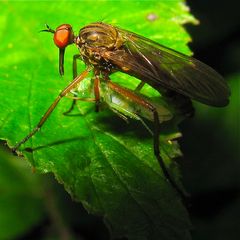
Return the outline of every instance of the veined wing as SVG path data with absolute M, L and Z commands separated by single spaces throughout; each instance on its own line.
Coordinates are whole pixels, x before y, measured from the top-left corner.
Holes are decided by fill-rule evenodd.
M 120 71 L 124 72 L 144 81 L 156 89 L 160 90 L 163 88 L 169 89 L 208 105 L 217 106 L 223 106 L 227 105 L 229 101 L 230 91 L 227 84 L 221 75 L 207 65 L 198 60 L 163 46 L 155 42 L 134 33 L 117 28 L 120 34 L 125 41 L 121 49 L 107 52 L 107 56 L 108 60 L 118 67 Z

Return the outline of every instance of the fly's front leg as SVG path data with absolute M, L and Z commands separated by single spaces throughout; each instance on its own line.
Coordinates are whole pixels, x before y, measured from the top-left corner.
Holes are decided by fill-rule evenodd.
M 159 144 L 160 146 L 159 137 L 160 127 L 159 116 L 158 112 L 155 106 L 153 106 L 150 102 L 145 99 L 141 98 L 140 96 L 135 94 L 135 93 L 116 84 L 110 81 L 108 77 L 107 82 L 108 86 L 111 90 L 116 92 L 121 95 L 140 105 L 152 113 L 153 117 L 154 124 L 153 139 L 153 146 L 154 154 L 158 161 L 163 173 L 170 183 L 174 188 L 180 195 L 182 197 L 185 199 L 186 196 L 178 186 L 169 173 L 160 154 Z
M 33 136 L 36 132 L 40 130 L 40 129 L 46 121 L 61 99 L 79 84 L 88 74 L 91 70 L 91 67 L 89 67 L 77 77 L 62 91 L 61 92 L 55 100 L 50 106 L 46 112 L 40 120 L 36 127 L 24 138 L 19 142 L 18 142 L 12 150 L 14 151 L 12 152 L 16 152 L 16 150 L 24 143 Z
M 79 54 L 75 54 L 73 57 L 72 72 L 73 70 L 73 78 L 74 80 L 77 76 L 77 60 L 80 59 L 81 59 L 81 55 Z M 74 108 L 74 107 L 76 104 L 76 99 L 73 99 L 72 103 L 69 109 L 70 110 L 68 110 L 62 114 L 66 115 L 69 114 Z M 77 97 L 75 93 L 74 96 L 75 97 Z

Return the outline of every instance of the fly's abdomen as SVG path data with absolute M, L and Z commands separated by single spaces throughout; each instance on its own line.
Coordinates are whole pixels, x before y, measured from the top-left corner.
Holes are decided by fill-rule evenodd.
M 133 118 L 131 119 L 139 120 L 142 118 L 144 118 L 150 121 L 154 121 L 153 115 L 152 111 L 141 105 L 135 102 L 130 99 L 126 98 L 120 94 L 114 91 L 108 87 L 107 83 L 103 82 L 102 84 L 101 82 L 101 95 L 103 99 L 103 100 L 112 110 L 116 111 L 121 114 L 128 118 Z M 146 96 L 141 95 L 141 99 L 143 99 L 148 102 L 157 109 L 157 110 L 159 117 L 159 121 L 162 122 L 172 119 L 172 114 L 168 108 L 167 108 L 163 102 L 154 102 L 150 99 L 145 97 Z M 129 88 L 128 91 L 130 91 Z

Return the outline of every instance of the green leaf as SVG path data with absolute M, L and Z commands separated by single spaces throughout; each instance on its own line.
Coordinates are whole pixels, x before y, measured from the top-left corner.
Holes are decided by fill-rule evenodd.
M 125 236 L 131 239 L 190 239 L 188 232 L 190 225 L 187 213 L 179 197 L 164 176 L 153 154 L 152 138 L 141 124 L 132 121 L 128 125 L 108 110 L 95 114 L 93 103 L 78 102 L 79 111 L 73 116 L 65 116 L 61 114 L 70 107 L 71 101 L 63 98 L 41 130 L 27 142 L 22 150 L 23 154 L 37 171 L 42 173 L 53 172 L 60 183 L 64 184 L 65 188 L 75 200 L 80 201 L 90 213 L 102 216 L 107 224 L 113 237 Z M 65 1 L 47 2 L 43 1 L 31 2 L 2 2 L 3 9 L 0 18 L 1 57 L 0 68 L 1 109 L 0 118 L 0 138 L 7 140 L 10 147 L 29 133 L 38 122 L 40 118 L 58 94 L 72 79 L 71 73 L 72 55 L 78 52 L 75 46 L 67 47 L 65 59 L 65 78 L 58 77 L 58 51 L 52 42 L 52 36 L 47 33 L 39 33 L 46 22 L 53 28 L 63 23 L 71 23 L 76 33 L 81 27 L 91 22 L 103 20 L 145 36 L 184 53 L 191 54 L 186 44 L 191 39 L 181 25 L 187 22 L 197 23 L 195 19 L 188 13 L 188 9 L 183 1 L 121 1 Z M 180 135 L 174 126 L 161 134 L 161 154 L 171 173 L 179 184 L 180 175 L 173 159 L 181 154 L 176 142 L 170 140 Z M 122 74 L 115 74 L 114 79 L 130 87 L 136 86 L 134 79 Z M 145 91 L 154 95 L 154 91 L 147 87 Z M 25 150 L 28 146 L 34 150 L 31 154 Z M 85 68 L 83 62 L 79 68 L 79 72 Z

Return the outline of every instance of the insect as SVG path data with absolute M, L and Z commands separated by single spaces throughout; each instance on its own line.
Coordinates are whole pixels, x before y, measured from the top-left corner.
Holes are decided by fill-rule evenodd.
M 78 35 L 74 35 L 71 25 L 67 24 L 62 24 L 54 30 L 49 27 L 42 31 L 53 33 L 53 39 L 55 44 L 59 49 L 59 71 L 60 75 L 64 75 L 64 58 L 65 48 L 71 44 L 75 44 L 79 50 L 79 54 L 73 56 L 73 81 L 64 89 L 61 92 L 43 116 L 37 125 L 27 136 L 17 143 L 13 150 L 15 151 L 41 128 L 54 109 L 62 98 L 78 87 L 81 82 L 93 71 L 94 75 L 92 82 L 94 97 L 85 99 L 87 101 L 94 101 L 96 106 L 96 111 L 99 111 L 99 105 L 104 101 L 115 112 L 123 118 L 131 117 L 138 120 L 142 121 L 142 116 L 153 122 L 153 147 L 154 153 L 166 177 L 176 190 L 181 193 L 181 191 L 168 172 L 160 155 L 159 142 L 159 130 L 160 122 L 171 119 L 172 115 L 165 107 L 156 106 L 152 101 L 144 97 L 139 93 L 144 85 L 147 84 L 160 92 L 163 97 L 181 111 L 184 115 L 191 115 L 193 111 L 190 98 L 205 104 L 213 106 L 222 107 L 227 105 L 229 101 L 230 92 L 225 80 L 215 70 L 203 63 L 193 58 L 161 45 L 144 37 L 123 29 L 101 22 L 96 22 L 81 28 Z M 110 75 L 118 71 L 122 72 L 135 77 L 141 80 L 135 91 L 130 90 L 119 85 L 111 81 Z M 81 74 L 77 75 L 77 59 L 83 60 L 86 64 L 86 68 Z M 72 106 L 66 113 L 71 112 L 77 100 L 84 100 L 74 95 Z

